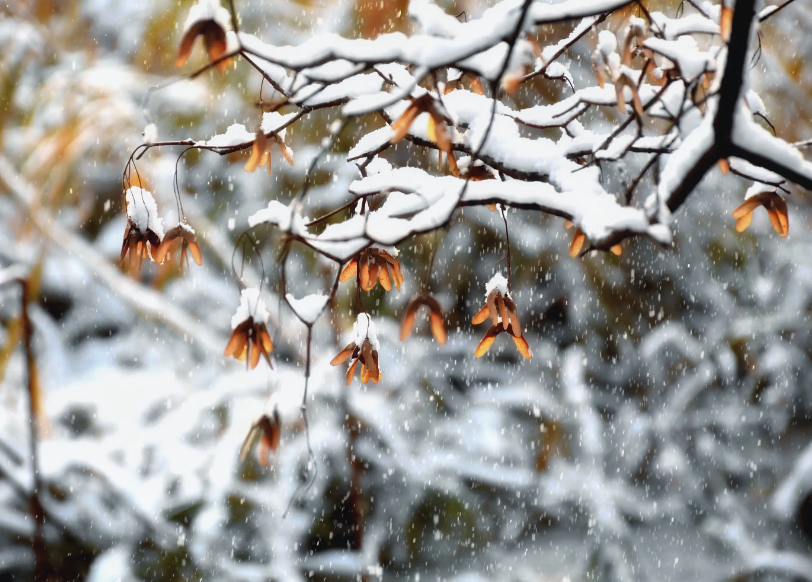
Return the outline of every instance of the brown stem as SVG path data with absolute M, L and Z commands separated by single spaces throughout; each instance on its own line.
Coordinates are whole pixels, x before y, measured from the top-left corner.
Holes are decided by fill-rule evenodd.
M 29 435 L 33 488 L 29 500 L 31 512 L 35 522 L 35 529 L 33 543 L 35 558 L 33 577 L 34 582 L 46 581 L 48 570 L 48 556 L 43 531 L 45 517 L 39 496 L 42 486 L 39 469 L 38 448 L 39 435 L 38 418 L 38 407 L 39 393 L 37 385 L 37 379 L 36 366 L 32 348 L 32 340 L 33 330 L 28 311 L 29 293 L 29 282 L 25 279 L 19 279 L 22 295 L 23 338 L 26 361 L 28 398 L 29 402 Z

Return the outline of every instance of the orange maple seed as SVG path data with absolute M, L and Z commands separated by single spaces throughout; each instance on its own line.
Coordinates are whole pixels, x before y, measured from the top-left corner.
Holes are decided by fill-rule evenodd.
M 770 205 L 766 209 L 772 225 L 774 229 L 782 238 L 788 236 L 788 228 L 785 228 L 786 223 L 785 222 L 786 218 L 778 213 L 776 209 Z
M 393 135 L 390 139 L 390 144 L 394 144 L 399 142 L 406 136 L 411 125 L 420 112 L 417 106 L 413 104 L 410 104 L 401 116 L 392 123 L 391 127 L 393 131 Z
M 719 168 L 723 174 L 727 175 L 729 173 L 730 169 L 729 163 L 727 159 L 721 158 L 718 160 L 718 164 Z
M 644 110 L 637 88 L 634 83 L 628 83 L 632 93 L 633 103 L 633 107 L 638 117 L 642 117 L 644 113 Z
M 475 315 L 472 319 L 472 324 L 477 325 L 485 321 L 489 317 L 490 313 L 488 304 L 486 303 Z
M 240 450 L 239 458 L 240 462 L 244 461 L 256 441 L 260 436 L 262 431 L 256 421 L 251 427 L 247 436 L 246 437 Z
M 367 286 L 363 286 L 364 290 L 369 291 L 373 289 L 376 285 L 378 281 L 379 271 L 380 268 L 377 262 L 372 262 L 368 268 L 368 273 Z
M 226 54 L 227 47 L 225 33 L 218 25 L 209 24 L 204 30 L 204 43 L 207 49 L 208 55 L 211 62 L 217 61 Z M 218 72 L 222 73 L 226 71 L 228 67 L 230 59 L 224 59 L 215 65 Z M 217 28 L 212 29 L 213 26 Z
M 432 114 L 429 118 L 427 131 L 429 139 L 438 146 L 439 150 L 447 153 L 451 151 L 451 143 L 443 120 L 440 118 Z M 442 165 L 442 155 L 440 158 L 440 165 Z
M 370 378 L 370 371 L 368 367 L 366 365 L 362 364 L 361 371 L 361 382 L 364 384 L 368 383 L 368 382 Z
M 737 219 L 736 223 L 735 228 L 737 232 L 742 232 L 748 228 L 752 220 L 753 213 L 751 212 L 744 215 Z
M 198 266 L 202 266 L 203 262 L 202 255 L 198 243 L 193 241 L 188 241 L 188 247 L 193 259 Z
M 345 362 L 350 356 L 353 352 L 356 346 L 353 342 L 348 345 L 342 351 L 333 358 L 330 363 L 333 367 L 341 364 Z
M 751 197 L 733 211 L 732 216 L 735 218 L 741 218 L 748 214 L 751 214 L 757 207 L 762 205 L 763 201 L 759 195 Z
M 224 351 L 224 356 L 227 357 L 241 353 L 244 349 L 248 338 L 244 332 L 238 328 L 233 332 L 229 341 Z
M 496 292 L 491 292 L 491 294 L 487 297 L 486 302 L 489 310 L 489 314 L 494 326 L 498 325 L 499 322 L 498 317 L 498 311 L 496 305 Z
M 486 353 L 490 348 L 494 342 L 496 337 L 501 331 L 498 326 L 494 325 L 488 330 L 476 349 L 475 353 L 475 357 L 479 358 Z
M 168 231 L 161 244 L 153 253 L 153 259 L 155 263 L 159 264 L 163 263 L 169 250 L 176 237 L 171 237 Z
M 267 328 L 263 327 L 260 331 L 259 336 L 262 346 L 265 352 L 269 353 L 273 351 L 273 343 Z
M 512 95 L 518 88 L 521 84 L 523 80 L 523 75 L 515 73 L 510 73 L 504 77 L 502 82 L 502 86 L 506 93 Z
M 512 334 L 511 336 L 516 347 L 522 356 L 526 359 L 531 360 L 532 356 L 528 343 L 524 337 L 518 337 Z
M 261 350 L 260 350 L 258 345 L 255 342 L 252 347 L 254 348 L 251 350 L 250 359 L 250 368 L 255 369 L 259 363 L 260 355 Z
M 267 137 L 260 130 L 256 135 L 252 148 L 252 152 L 244 167 L 245 171 L 250 172 L 254 172 L 259 167 L 266 163 L 269 146 Z
M 507 297 L 505 299 L 505 304 L 507 308 L 511 328 L 516 335 L 521 336 L 522 334 L 521 328 L 515 303 L 513 302 L 511 298 Z
M 575 232 L 570 248 L 569 252 L 571 257 L 577 257 L 580 253 L 583 247 L 586 238 L 584 233 L 578 228 Z
M 348 369 L 346 375 L 346 385 L 349 386 L 350 384 L 356 368 L 358 364 L 358 360 L 355 360 Z
M 447 340 L 447 334 L 442 314 L 441 313 L 437 313 L 432 310 L 430 314 L 431 331 L 437 342 L 443 346 Z
M 479 78 L 475 76 L 470 76 L 469 79 L 471 86 L 472 91 L 476 94 L 485 96 L 484 88 Z
M 290 166 L 294 166 L 294 163 L 291 151 L 277 135 L 277 142 L 284 157 Z
M 393 265 L 392 273 L 395 285 L 399 292 L 403 283 L 404 279 L 400 265 L 397 260 Z
M 564 228 L 565 226 L 565 230 L 567 230 L 571 229 L 574 225 L 574 223 L 570 220 L 566 220 L 565 223 Z
M 493 212 L 494 211 L 496 211 L 496 205 L 495 203 L 491 203 L 486 205 L 489 210 Z
M 355 277 L 357 273 L 358 263 L 356 259 L 354 259 L 345 266 L 340 275 L 339 280 L 342 282 L 346 281 Z
M 621 256 L 622 252 L 622 248 L 620 244 L 615 244 L 617 245 L 613 245 L 610 249 L 611 252 L 617 256 Z
M 732 26 L 733 11 L 730 6 L 723 6 L 721 11 L 720 20 L 720 30 L 721 36 L 724 42 L 728 42 Z
M 369 282 L 370 276 L 370 269 L 369 262 L 366 256 L 362 255 L 359 266 L 359 277 L 362 289 L 367 290 Z
M 500 295 L 496 300 L 496 305 L 498 306 L 502 323 L 503 329 L 507 330 L 509 323 L 509 318 L 508 311 L 504 299 Z
M 371 343 L 366 339 L 362 345 L 361 352 L 361 357 L 363 360 L 365 366 L 370 369 L 374 369 L 375 367 L 372 348 Z
M 449 172 L 452 176 L 457 177 L 461 176 L 453 154 L 449 153 L 447 156 L 448 162 Z
M 600 88 L 604 87 L 607 80 L 607 77 L 601 62 L 599 62 L 593 55 L 593 71 L 596 77 L 596 79 Z
M 379 266 L 379 280 L 382 286 L 387 292 L 391 290 L 392 284 L 388 268 L 385 264 Z
M 261 465 L 266 469 L 270 464 L 270 447 L 265 438 L 261 436 L 260 441 L 258 448 L 258 459 Z
M 788 234 L 789 225 L 788 224 L 788 211 L 786 203 L 782 197 L 775 195 L 773 198 L 773 206 L 781 224 L 783 229 L 781 236 L 785 238 Z
M 620 113 L 625 115 L 627 113 L 624 88 L 626 84 L 625 77 L 621 77 L 615 84 L 616 95 L 617 105 Z
M 400 331 L 400 340 L 405 341 L 412 333 L 417 311 L 419 304 L 415 302 L 409 305 L 404 315 Z

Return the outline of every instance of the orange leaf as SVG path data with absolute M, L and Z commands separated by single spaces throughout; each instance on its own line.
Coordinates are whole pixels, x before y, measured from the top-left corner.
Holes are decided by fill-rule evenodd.
M 575 232 L 571 245 L 569 253 L 571 257 L 577 257 L 580 253 L 583 247 L 586 238 L 584 233 L 578 228 Z

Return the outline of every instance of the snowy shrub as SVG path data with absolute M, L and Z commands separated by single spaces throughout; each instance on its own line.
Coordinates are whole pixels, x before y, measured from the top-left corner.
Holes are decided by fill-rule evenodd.
M 182 9 L 159 2 L 178 32 L 158 50 L 184 73 L 139 95 L 154 80 L 133 72 L 109 81 L 97 62 L 73 78 L 69 59 L 52 66 L 28 127 L 20 120 L 0 161 L 0 181 L 32 224 L 62 255 L 31 242 L 7 245 L 43 290 L 31 310 L 47 399 L 39 468 L 27 462 L 24 415 L 18 414 L 0 454 L 0 541 L 0 572 L 82 569 L 92 579 L 445 579 L 470 580 L 710 578 L 768 575 L 812 579 L 808 542 L 799 532 L 811 501 L 809 446 L 812 273 L 806 210 L 789 193 L 812 189 L 812 165 L 787 135 L 810 130 L 809 119 L 776 121 L 767 106 L 791 101 L 771 93 L 805 81 L 775 62 L 783 48 L 764 31 L 791 13 L 812 23 L 809 7 L 765 6 L 756 0 L 667 2 L 502 0 L 461 13 L 438 1 L 330 3 L 309 31 L 298 30 L 290 4 L 199 0 Z M 144 124 L 146 128 L 123 168 L 120 202 L 112 195 L 98 215 L 62 193 L 88 189 L 88 143 Z M 55 134 L 74 83 L 100 102 L 79 109 L 69 165 L 59 167 Z M 403 31 L 352 38 L 352 10 L 373 21 L 409 17 Z M 26 521 L 28 496 L 42 502 L 44 524 Z M 40 540 L 49 550 L 32 557 L 18 540 Z M 62 295 L 71 316 L 50 311 L 46 299 Z M 23 385 L 23 367 L 7 366 L 9 379 Z M 12 322 L 18 304 L 8 299 L 2 315 Z M 92 165 L 114 166 L 99 147 Z M 32 468 L 44 484 L 32 497 Z M 105 126 L 105 110 L 121 124 Z

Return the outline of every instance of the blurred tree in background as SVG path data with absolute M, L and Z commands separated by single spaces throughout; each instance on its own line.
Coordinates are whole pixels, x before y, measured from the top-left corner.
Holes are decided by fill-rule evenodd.
M 180 273 L 177 259 L 129 272 L 117 267 L 126 223 L 121 176 L 147 125 L 157 126 L 157 140 L 208 140 L 237 122 L 254 131 L 261 102 L 279 101 L 280 95 L 240 58 L 222 74 L 212 70 L 174 83 L 177 49 L 191 2 L 29 1 L 0 8 L 0 217 L 0 267 L 23 266 L 27 275 L 38 385 L 39 467 L 47 580 L 493 580 L 812 579 L 812 361 L 812 254 L 807 191 L 787 183 L 792 232 L 782 239 L 758 209 L 749 230 L 737 234 L 731 214 L 752 182 L 714 169 L 675 215 L 674 244 L 666 249 L 641 236 L 624 242 L 622 256 L 592 251 L 570 259 L 570 238 L 560 217 L 510 209 L 511 285 L 534 359 L 526 362 L 503 336 L 485 358 L 472 357 L 484 330 L 469 323 L 483 303 L 483 289 L 506 250 L 502 215 L 482 207 L 463 208 L 443 232 L 417 236 L 399 247 L 405 287 L 364 293 L 365 307 L 377 324 L 383 378 L 378 385 L 344 382 L 344 372 L 329 361 L 354 338 L 356 287 L 342 282 L 327 314 L 314 325 L 307 428 L 301 414 L 308 332 L 279 295 L 279 252 L 287 236 L 270 227 L 256 232 L 263 263 L 248 249 L 243 272 L 255 284 L 263 271 L 275 370 L 263 364 L 252 371 L 222 355 L 239 298 L 232 267 L 241 265 L 246 219 L 272 201 L 291 202 L 338 114 L 336 108 L 313 111 L 286 130 L 295 163 L 292 167 L 273 149 L 273 173 L 243 171 L 250 152 L 223 154 L 179 148 L 149 149 L 126 184 L 152 191 L 167 227 L 175 223 L 175 174 L 187 221 L 197 232 L 205 263 Z M 26 363 L 19 287 L 6 283 L 0 293 L 0 580 L 30 580 L 35 565 Z M 777 136 L 792 144 L 812 135 L 812 81 L 804 65 L 811 56 L 812 7 L 793 1 L 761 24 L 760 49 L 748 66 Z M 322 34 L 370 38 L 392 31 L 417 33 L 406 0 L 254 1 L 237 1 L 241 29 L 275 46 L 297 45 Z M 346 155 L 362 136 L 387 124 L 379 115 L 355 120 L 314 168 L 307 212 L 314 219 L 348 201 L 350 185 L 362 175 Z M 616 11 L 563 55 L 576 90 L 596 84 L 591 60 L 600 29 L 619 34 L 641 8 L 635 4 Z M 299 247 L 287 258 L 286 283 L 293 296 L 328 292 L 337 276 L 334 263 Z M 444 312 L 449 341 L 438 346 L 421 311 L 413 335 L 400 343 L 400 319 L 410 298 L 421 290 L 432 260 L 431 290 Z M 238 457 L 246 433 L 262 412 L 278 410 L 282 438 L 266 469 L 255 454 Z M 505 99 L 515 111 L 572 95 L 568 82 L 538 75 Z M 404 139 L 384 154 L 390 164 L 436 171 L 436 153 Z M 645 157 L 604 168 L 606 185 L 626 185 L 638 175 Z M 493 3 L 437 1 L 442 12 L 471 22 Z M 646 10 L 674 16 L 696 13 L 706 2 L 643 1 Z M 577 21 L 538 26 L 538 43 L 545 47 L 568 37 Z M 583 121 L 608 132 L 624 116 L 605 108 L 587 113 Z M 656 190 L 664 163 L 658 162 L 640 183 L 638 192 Z M 199 40 L 183 70 L 192 71 L 209 62 Z M 544 129 L 528 135 L 560 139 L 560 129 Z

